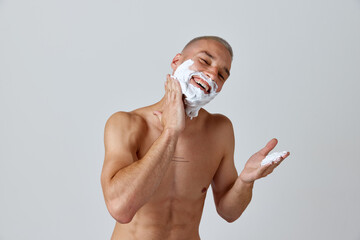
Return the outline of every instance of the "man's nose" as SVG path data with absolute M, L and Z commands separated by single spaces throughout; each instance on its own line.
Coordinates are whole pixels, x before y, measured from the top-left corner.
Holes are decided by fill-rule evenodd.
M 218 71 L 216 67 L 212 67 L 214 68 L 210 68 L 204 71 L 205 75 L 210 78 L 214 81 L 215 81 L 218 74 L 217 75 L 217 71 Z

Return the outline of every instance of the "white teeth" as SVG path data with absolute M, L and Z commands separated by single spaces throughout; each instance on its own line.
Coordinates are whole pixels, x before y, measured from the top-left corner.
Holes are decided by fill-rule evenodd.
M 194 81 L 199 84 L 207 91 L 209 90 L 207 85 L 202 83 L 203 82 L 200 82 L 196 80 Z

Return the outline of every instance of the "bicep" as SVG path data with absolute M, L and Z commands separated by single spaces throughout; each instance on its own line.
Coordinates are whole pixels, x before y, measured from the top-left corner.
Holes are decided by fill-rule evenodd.
M 223 157 L 215 174 L 213 178 L 212 185 L 213 194 L 216 205 L 217 205 L 223 195 L 232 187 L 238 176 L 237 170 L 236 170 L 234 162 L 234 149 L 235 143 L 234 134 L 232 126 L 230 122 L 225 130 L 222 135 L 221 139 L 224 140 L 224 150 Z
M 110 117 L 105 126 L 104 135 L 105 156 L 101 176 L 101 181 L 104 192 L 106 192 L 106 190 L 109 186 L 112 178 L 122 169 L 128 166 L 137 160 L 137 156 L 136 154 L 137 148 L 136 139 L 134 139 L 133 129 L 132 122 L 129 116 L 125 113 L 116 113 Z

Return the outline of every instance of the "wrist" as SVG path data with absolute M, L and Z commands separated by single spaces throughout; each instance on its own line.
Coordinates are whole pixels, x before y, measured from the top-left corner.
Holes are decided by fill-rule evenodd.
M 172 138 L 178 138 L 180 134 L 180 131 L 177 130 L 172 128 L 164 128 L 163 130 L 163 134 L 167 135 Z
M 245 181 L 240 178 L 240 175 L 237 180 L 235 185 L 236 185 L 235 187 L 241 191 L 243 189 L 252 189 L 254 184 L 254 181 Z

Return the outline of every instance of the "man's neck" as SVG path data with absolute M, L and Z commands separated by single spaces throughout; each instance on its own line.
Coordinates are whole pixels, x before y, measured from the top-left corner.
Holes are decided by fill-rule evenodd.
M 192 119 L 188 116 L 187 116 L 185 112 L 185 129 L 192 126 L 197 124 L 202 117 L 201 116 L 203 111 L 204 110 L 200 109 L 197 117 L 193 117 Z M 154 104 L 153 107 L 158 111 L 163 112 L 165 104 L 166 101 L 164 96 L 160 101 Z M 185 105 L 184 106 L 185 108 Z

